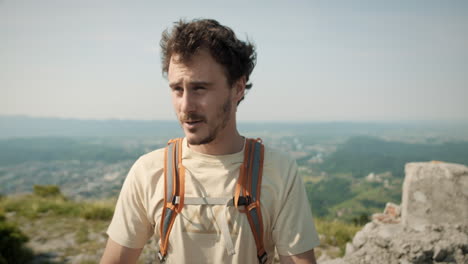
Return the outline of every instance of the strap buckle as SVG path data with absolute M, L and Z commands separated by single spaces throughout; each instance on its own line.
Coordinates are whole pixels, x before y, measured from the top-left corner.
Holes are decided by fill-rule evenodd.
M 167 256 L 163 256 L 161 253 L 161 251 L 159 251 L 158 254 L 158 258 L 160 262 L 161 263 L 165 263 L 166 257 Z
M 261 264 L 265 264 L 267 262 L 268 256 L 267 258 L 267 253 L 265 252 L 260 256 L 258 256 L 259 263 Z
M 238 203 L 239 206 L 247 206 L 251 204 L 252 202 L 252 198 L 249 196 L 239 196 Z

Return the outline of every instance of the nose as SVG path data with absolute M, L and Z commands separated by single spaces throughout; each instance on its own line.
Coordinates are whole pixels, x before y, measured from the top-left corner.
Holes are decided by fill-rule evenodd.
M 180 99 L 180 111 L 186 114 L 197 111 L 196 110 L 196 104 L 194 99 L 194 95 L 192 95 L 186 88 Z

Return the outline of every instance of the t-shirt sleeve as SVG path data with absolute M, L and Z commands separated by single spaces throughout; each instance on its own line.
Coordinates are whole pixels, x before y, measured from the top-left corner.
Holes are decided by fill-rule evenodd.
M 107 232 L 110 238 L 117 243 L 123 246 L 131 248 L 143 248 L 153 233 L 153 228 L 147 217 L 147 211 L 144 206 L 146 197 L 144 191 L 144 170 L 142 170 L 141 160 L 138 160 L 131 168 L 125 180 L 118 199 L 113 217 Z
M 319 245 L 319 239 L 316 231 L 311 212 L 310 207 L 302 179 L 298 174 L 296 161 L 291 161 L 288 173 L 288 181 L 285 187 L 287 188 L 282 202 L 282 206 L 274 226 L 273 237 L 276 241 L 277 250 L 279 255 L 287 256 L 290 255 L 295 255 L 306 252 Z

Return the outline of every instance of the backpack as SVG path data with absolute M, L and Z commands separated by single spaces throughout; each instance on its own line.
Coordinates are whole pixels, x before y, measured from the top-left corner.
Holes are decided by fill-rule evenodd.
M 185 205 L 226 205 L 225 210 L 230 206 L 235 206 L 241 212 L 246 214 L 252 232 L 255 240 L 259 263 L 264 264 L 267 260 L 267 254 L 264 248 L 263 237 L 263 224 L 260 206 L 260 195 L 264 153 L 264 147 L 260 139 L 246 139 L 243 164 L 241 165 L 239 175 L 233 197 L 185 197 L 185 169 L 182 163 L 182 138 L 169 140 L 168 145 L 165 149 L 164 172 L 164 180 L 165 184 L 164 193 L 164 202 L 160 226 L 160 249 L 158 255 L 160 262 L 164 263 L 167 257 L 170 232 L 177 216 L 182 210 Z M 222 212 L 219 224 L 228 254 L 233 255 L 235 252 L 226 218 L 226 214 Z M 243 209 L 238 207 L 243 205 Z

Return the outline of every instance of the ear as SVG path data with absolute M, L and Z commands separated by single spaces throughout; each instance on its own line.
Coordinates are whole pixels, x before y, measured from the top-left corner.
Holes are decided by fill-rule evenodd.
M 242 98 L 245 94 L 246 79 L 245 76 L 243 76 L 237 80 L 232 88 L 234 91 L 234 95 L 235 103 L 237 104 Z

